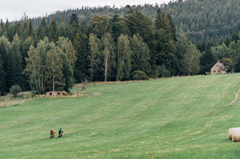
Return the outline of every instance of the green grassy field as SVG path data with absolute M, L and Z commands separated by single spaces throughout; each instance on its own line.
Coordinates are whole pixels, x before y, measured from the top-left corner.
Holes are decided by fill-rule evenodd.
M 207 158 L 239 158 L 240 154 L 240 143 L 234 143 L 228 139 L 228 129 L 232 127 L 240 127 L 240 99 L 235 98 L 237 92 L 240 88 L 240 74 L 234 74 L 230 75 L 199 76 L 191 77 L 171 78 L 125 83 L 87 86 L 87 93 L 96 93 L 96 95 L 79 98 L 35 99 L 16 106 L 0 108 L 0 158 L 113 158 L 117 159 L 128 158 L 180 158 L 184 159 Z M 53 139 L 49 139 L 49 131 L 53 128 L 57 131 L 60 127 L 64 130 L 63 138 L 57 138 L 57 133 Z

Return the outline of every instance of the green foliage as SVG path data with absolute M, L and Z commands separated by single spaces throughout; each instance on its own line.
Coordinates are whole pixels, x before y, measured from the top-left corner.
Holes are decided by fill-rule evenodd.
M 231 70 L 233 63 L 231 59 L 229 58 L 224 58 L 221 60 L 224 66 L 224 68 L 228 70 L 228 71 L 232 71 Z
M 96 73 L 99 68 L 100 63 L 99 52 L 101 50 L 99 50 L 100 41 L 95 34 L 91 33 L 89 37 L 89 43 L 90 51 L 90 55 L 88 55 L 88 59 L 90 63 L 90 70 L 89 68 L 90 75 L 90 79 L 92 82 L 95 73 Z
M 3 60 L 1 52 L 0 53 L 0 96 L 3 95 L 4 91 L 5 93 L 6 78 L 5 80 L 6 74 L 4 67 Z
M 121 34 L 121 35 L 118 39 L 118 43 L 117 62 L 117 81 L 121 81 L 124 78 L 128 78 L 130 74 L 131 64 L 130 58 L 131 56 L 130 42 L 128 36 L 126 35 Z
M 209 41 L 206 46 L 206 52 L 204 52 L 200 59 L 200 73 L 203 74 L 206 72 L 209 72 L 210 70 L 217 61 L 216 57 L 212 52 L 211 48 L 211 44 Z
M 36 95 L 36 90 L 32 89 L 31 90 L 31 96 L 33 99 Z
M 194 44 L 190 44 L 189 46 L 188 44 L 187 51 L 184 55 L 183 60 L 181 62 L 181 71 L 182 71 L 184 75 L 194 75 L 198 74 L 198 73 L 200 69 L 199 65 L 200 61 L 199 62 L 200 53 L 197 49 L 195 45 Z
M 87 78 L 88 72 L 88 66 L 89 64 L 87 59 L 88 53 L 88 38 L 85 34 L 81 33 L 76 33 L 76 34 L 73 41 L 73 45 L 74 49 L 76 52 L 77 61 L 75 63 L 74 76 L 76 80 L 76 82 L 80 83 L 82 78 L 83 79 Z
M 104 63 L 104 75 L 105 79 L 104 81 L 106 82 L 107 80 L 108 75 L 111 73 L 112 73 L 112 71 L 115 66 L 115 53 L 114 51 L 115 47 L 113 38 L 112 38 L 110 33 L 105 33 L 102 37 L 101 41 L 102 43 L 102 51 L 100 53 L 102 54 L 103 58 L 103 60 L 105 62 L 101 62 Z
M 61 54 L 63 54 L 63 51 L 59 48 L 61 47 L 55 46 L 55 45 L 52 41 L 49 45 L 49 49 L 46 54 L 46 79 L 47 79 L 46 83 L 48 87 L 49 90 L 55 91 L 55 88 L 61 89 L 62 91 L 65 85 L 65 80 L 63 77 L 63 59 L 61 58 Z
M 90 21 L 89 22 L 89 27 L 88 25 L 89 33 L 93 33 L 97 35 L 97 39 L 98 38 L 100 39 L 104 34 L 105 33 L 109 32 L 110 33 L 111 33 L 110 20 L 107 16 L 101 16 L 96 14 L 92 16 Z
M 15 84 L 19 85 L 24 90 L 25 90 L 23 78 L 22 73 L 23 75 L 23 59 L 22 54 L 20 49 L 21 45 L 21 41 L 18 35 L 19 34 L 16 34 L 13 39 L 11 47 L 11 51 L 7 54 L 7 70 L 6 68 L 7 76 L 7 83 L 8 87 L 9 87 Z
M 20 93 L 22 91 L 21 87 L 17 85 L 13 85 L 10 89 L 10 93 L 12 94 L 14 98 L 16 98 L 19 92 Z
M 152 76 L 150 77 L 154 78 L 165 77 L 170 77 L 170 71 L 167 69 L 166 68 L 164 64 L 162 66 L 158 66 L 153 69 Z
M 140 70 L 137 70 L 133 72 L 132 75 L 132 79 L 135 80 L 149 80 L 149 78 L 145 72 Z
M 137 33 L 138 34 L 134 34 L 132 38 L 130 38 L 132 54 L 131 55 L 131 70 L 133 71 L 137 70 L 141 70 L 147 73 L 148 74 L 150 74 L 150 59 L 149 50 L 147 45 L 144 41 L 143 43 L 143 38 Z

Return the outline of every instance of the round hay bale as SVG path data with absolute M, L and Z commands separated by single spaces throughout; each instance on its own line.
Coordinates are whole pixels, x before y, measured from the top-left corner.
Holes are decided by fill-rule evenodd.
M 240 127 L 235 127 L 237 128 L 229 128 L 228 137 L 229 135 L 229 140 L 232 140 L 232 132 L 239 129 L 240 132 Z
M 233 143 L 234 142 L 239 142 L 240 140 L 240 128 L 233 128 L 230 130 L 230 134 L 232 138 Z

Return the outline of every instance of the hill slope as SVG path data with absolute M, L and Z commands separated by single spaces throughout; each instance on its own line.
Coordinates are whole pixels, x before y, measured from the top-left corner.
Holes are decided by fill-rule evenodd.
M 148 4 L 142 5 L 135 5 L 131 7 L 134 8 L 139 7 L 141 11 L 152 19 L 155 19 L 157 14 L 157 9 L 160 8 L 166 13 L 170 13 L 172 17 L 178 33 L 180 33 L 180 29 L 183 29 L 184 33 L 189 39 L 195 43 L 203 39 L 209 40 L 212 39 L 216 44 L 222 36 L 230 35 L 238 29 L 240 29 L 240 19 L 239 21 L 240 13 L 239 11 L 240 7 L 240 1 L 236 0 L 227 0 L 229 1 L 221 0 L 188 0 L 184 1 L 180 0 L 175 2 L 171 2 L 167 4 L 155 5 Z M 56 11 L 55 13 L 51 14 L 46 17 L 48 25 L 52 20 L 54 16 L 59 25 L 63 16 L 67 24 L 70 20 L 71 13 L 77 13 L 80 22 L 86 19 L 87 23 L 94 14 L 105 15 L 111 18 L 116 14 L 123 17 L 128 9 L 127 7 L 117 8 L 108 6 L 100 7 L 93 7 L 91 8 L 87 7 L 79 9 L 77 5 L 72 7 L 78 9 L 71 9 L 63 11 Z M 34 28 L 40 25 L 42 17 L 38 17 L 36 18 L 32 18 L 32 21 Z
M 19 158 L 23 157 L 30 158 L 139 158 L 238 158 L 240 154 L 239 149 L 239 143 L 233 143 L 228 140 L 228 128 L 239 126 L 239 99 L 230 105 L 227 105 L 235 99 L 236 92 L 240 89 L 239 74 L 233 74 L 229 75 L 201 76 L 192 77 L 172 78 L 127 83 L 87 86 L 87 92 L 100 92 L 97 96 L 69 99 L 39 99 L 27 102 L 18 106 L 5 108 L 0 108 L 0 158 Z M 49 139 L 49 132 L 51 128 L 58 129 L 63 127 L 64 137 L 60 138 Z

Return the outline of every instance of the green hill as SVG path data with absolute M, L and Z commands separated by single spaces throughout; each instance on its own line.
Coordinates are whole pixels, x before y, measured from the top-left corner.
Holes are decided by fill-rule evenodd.
M 228 140 L 228 129 L 232 127 L 238 127 L 240 119 L 239 112 L 239 101 L 237 92 L 240 88 L 239 78 L 240 74 L 229 74 L 227 75 L 201 76 L 174 78 L 166 78 L 155 80 L 125 83 L 88 86 L 86 91 L 90 93 L 94 92 L 98 95 L 76 98 L 38 99 L 26 102 L 17 106 L 0 108 L 0 158 L 120 158 L 187 158 L 191 159 L 196 158 L 238 158 L 240 154 L 239 147 L 239 143 L 234 143 Z M 49 139 L 49 131 L 53 128 L 57 131 L 60 127 L 64 129 L 63 138 L 57 138 Z
M 170 13 L 173 19 L 178 34 L 179 33 L 181 28 L 189 39 L 195 43 L 203 39 L 208 40 L 212 40 L 217 44 L 222 36 L 230 35 L 238 29 L 240 29 L 240 19 L 239 21 L 240 13 L 239 11 L 240 7 L 240 1 L 236 0 L 184 0 L 178 0 L 176 1 L 171 1 L 167 4 L 151 4 L 139 5 L 137 4 L 130 7 L 134 8 L 138 7 L 141 11 L 152 19 L 155 19 L 157 14 L 157 9 L 159 8 L 166 13 Z M 125 16 L 125 12 L 129 9 L 126 7 L 117 8 L 108 6 L 100 7 L 88 7 L 76 8 L 79 6 L 73 6 L 74 9 L 70 9 L 62 11 L 57 11 L 47 16 L 46 20 L 49 25 L 52 20 L 54 16 L 59 25 L 61 21 L 61 18 L 64 17 L 64 20 L 68 23 L 70 20 L 70 16 L 73 12 L 77 14 L 80 22 L 86 19 L 87 23 L 94 14 L 105 15 L 111 18 L 116 14 L 122 17 Z M 43 17 L 37 17 L 31 19 L 34 27 L 39 26 Z

